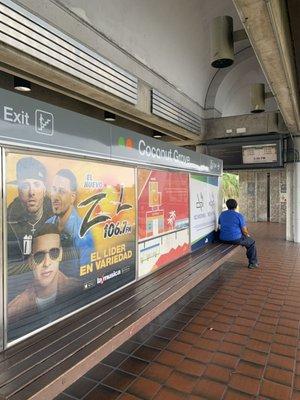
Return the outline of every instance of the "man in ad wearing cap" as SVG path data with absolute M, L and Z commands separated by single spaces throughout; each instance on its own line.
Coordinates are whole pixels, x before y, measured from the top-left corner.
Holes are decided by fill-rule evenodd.
M 18 267 L 22 269 L 22 265 L 28 258 L 31 252 L 32 237 L 37 229 L 39 229 L 52 214 L 51 203 L 50 199 L 46 195 L 46 170 L 43 164 L 33 157 L 24 157 L 17 162 L 16 169 L 17 180 L 11 183 L 17 184 L 18 188 L 18 195 L 8 207 L 7 211 L 8 231 L 8 259 L 9 263 L 16 262 L 21 263 Z
M 51 189 L 51 199 L 54 216 L 46 222 L 56 224 L 61 235 L 61 241 L 64 255 L 61 265 L 61 269 L 66 275 L 76 278 L 80 278 L 80 267 L 91 262 L 90 257 L 91 253 L 95 251 L 93 238 L 91 232 L 87 232 L 82 238 L 79 235 L 82 220 L 79 216 L 75 207 L 77 191 L 77 181 L 73 172 L 68 169 L 60 169 L 54 177 Z

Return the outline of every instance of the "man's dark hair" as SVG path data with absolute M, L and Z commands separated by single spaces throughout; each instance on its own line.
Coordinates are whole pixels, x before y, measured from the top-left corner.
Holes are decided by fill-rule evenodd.
M 70 181 L 70 185 L 71 191 L 76 192 L 77 190 L 77 180 L 74 174 L 71 170 L 67 169 L 62 169 L 58 171 L 56 175 L 66 178 Z
M 237 208 L 237 201 L 234 199 L 229 199 L 226 201 L 226 205 L 229 210 L 233 210 Z
M 37 238 L 38 237 L 48 234 L 56 234 L 60 236 L 60 233 L 57 226 L 54 224 L 48 223 L 46 223 L 34 233 L 33 240 Z

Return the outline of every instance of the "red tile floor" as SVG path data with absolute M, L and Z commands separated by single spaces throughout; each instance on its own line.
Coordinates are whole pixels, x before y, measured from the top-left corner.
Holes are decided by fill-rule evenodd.
M 61 394 L 56 400 L 84 399 L 89 400 L 115 399 L 124 400 L 174 400 L 193 399 L 232 400 L 255 399 L 300 400 L 300 348 L 299 333 L 300 311 L 300 245 L 284 241 L 285 229 L 284 225 L 272 223 L 259 223 L 251 225 L 258 247 L 260 267 L 254 270 L 247 269 L 245 250 L 241 248 L 231 260 L 223 265 L 221 273 L 204 291 L 195 294 L 194 298 L 166 318 L 158 318 L 150 324 L 140 333 L 124 344 Z

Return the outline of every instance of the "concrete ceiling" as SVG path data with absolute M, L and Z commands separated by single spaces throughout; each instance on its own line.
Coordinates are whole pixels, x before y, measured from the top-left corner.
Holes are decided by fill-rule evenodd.
M 169 82 L 204 108 L 207 89 L 216 72 L 210 65 L 210 22 L 214 17 L 222 15 L 229 15 L 233 17 L 235 30 L 241 29 L 242 25 L 234 6 L 231 0 L 113 0 L 52 0 L 75 14 L 115 43 L 165 80 Z M 239 51 L 244 47 L 250 46 L 248 41 L 238 42 L 235 47 L 235 51 Z

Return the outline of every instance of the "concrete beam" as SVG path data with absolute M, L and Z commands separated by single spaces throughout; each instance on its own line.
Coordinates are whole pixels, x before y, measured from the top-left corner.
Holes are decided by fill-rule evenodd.
M 166 134 L 171 137 L 179 140 L 183 139 L 198 140 L 204 135 L 191 132 L 154 115 L 150 111 L 150 88 L 146 83 L 139 81 L 138 85 L 139 89 L 137 107 L 131 104 L 72 76 L 41 61 L 22 52 L 0 42 L 0 59 L 6 62 L 0 62 L 0 69 L 6 72 L 19 75 L 33 82 L 49 88 L 63 94 L 84 102 L 98 108 L 110 111 L 130 120 Z
M 275 97 L 282 115 L 290 132 L 298 132 L 300 128 L 299 99 L 296 81 L 295 65 L 293 58 L 292 44 L 290 36 L 288 18 L 285 0 L 233 0 L 240 17 L 248 36 L 271 90 Z
M 214 118 L 206 120 L 206 127 L 205 140 L 230 137 L 274 133 L 288 133 L 283 124 L 279 124 L 280 119 L 277 112 L 266 112 L 264 113 L 243 115 L 230 117 Z

